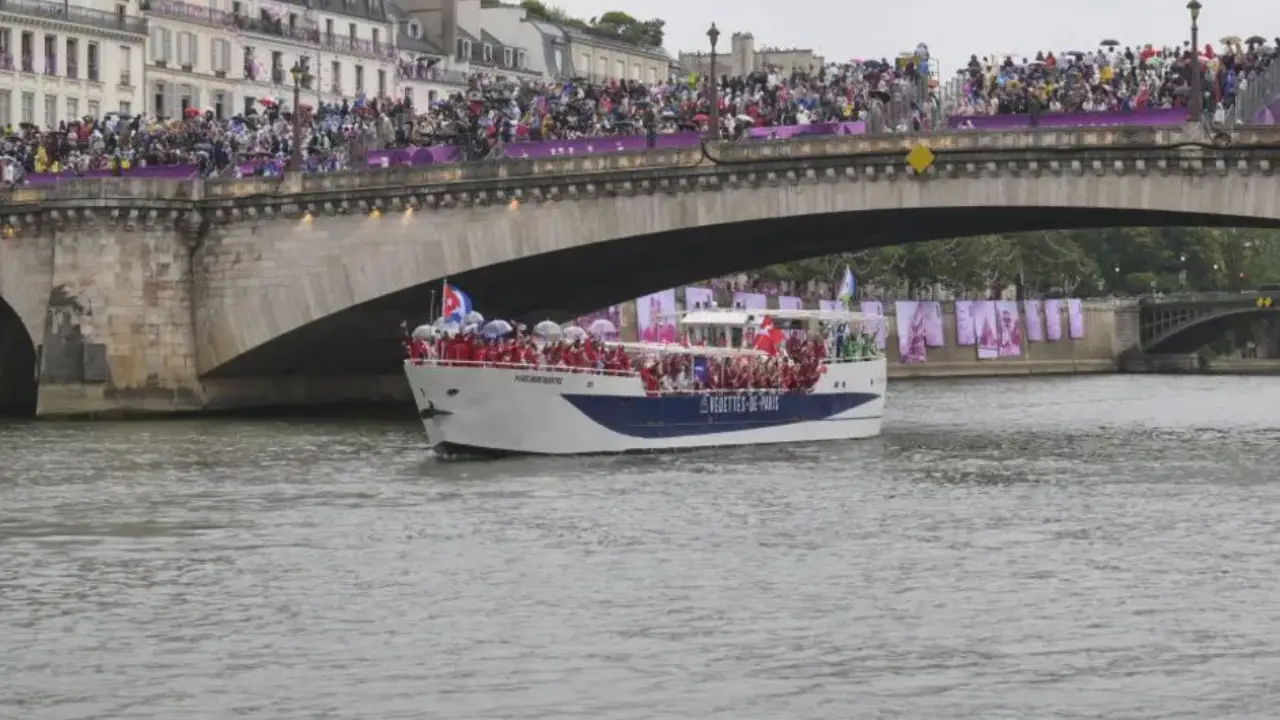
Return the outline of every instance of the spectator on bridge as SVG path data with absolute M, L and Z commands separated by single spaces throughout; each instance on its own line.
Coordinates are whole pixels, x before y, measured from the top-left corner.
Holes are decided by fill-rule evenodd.
M 1033 59 L 991 58 L 981 62 L 975 54 L 961 71 L 948 103 L 950 115 L 1038 114 L 1042 112 L 1099 112 L 1188 107 L 1191 90 L 1193 55 L 1188 46 L 1156 48 L 1150 44 L 1122 49 L 1108 42 L 1108 46 L 1091 52 L 1038 52 Z M 1234 40 L 1220 51 L 1207 44 L 1199 55 L 1206 112 L 1231 109 L 1239 91 L 1274 61 L 1278 52 L 1254 36 L 1246 46 Z

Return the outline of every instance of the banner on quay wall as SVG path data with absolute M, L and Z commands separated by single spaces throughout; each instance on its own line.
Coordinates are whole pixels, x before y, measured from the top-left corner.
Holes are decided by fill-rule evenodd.
M 1186 123 L 1186 109 L 1151 109 L 1128 112 L 1122 111 L 1067 113 L 1048 113 L 1038 116 L 1038 127 L 1043 128 L 1154 126 L 1180 126 Z M 968 128 L 979 130 L 1001 130 L 1024 129 L 1033 127 L 1030 114 L 1007 115 L 951 116 L 948 121 L 951 129 Z
M 1044 327 L 1042 302 L 1039 300 L 1029 300 L 1024 300 L 1024 307 L 1026 331 L 1026 338 L 1028 342 L 1044 342 Z
M 767 310 L 767 296 L 762 293 L 745 292 L 739 291 L 733 293 L 732 299 L 734 307 L 750 310 Z
M 713 290 L 709 288 L 695 287 L 690 286 L 684 289 L 685 310 L 687 311 L 699 308 L 710 308 L 714 300 L 714 294 Z
M 887 343 L 887 328 L 884 316 L 882 302 L 873 300 L 863 300 L 859 306 L 859 311 L 866 319 L 864 323 L 864 331 L 868 333 L 874 333 L 878 350 L 885 351 Z
M 842 302 L 838 300 L 820 299 L 819 302 L 819 309 L 823 311 L 836 312 L 843 310 L 843 306 Z
M 1084 337 L 1085 333 L 1085 325 L 1081 299 L 1076 298 L 1067 299 L 1069 336 L 1072 339 L 1080 339 Z
M 925 362 L 927 354 L 926 325 L 928 311 L 926 303 L 914 301 L 896 301 L 895 306 L 895 317 L 898 343 L 899 361 L 905 364 L 916 364 Z
M 798 297 L 790 296 L 778 296 L 778 308 L 781 310 L 802 310 L 803 306 L 802 299 Z
M 998 318 L 998 325 L 999 357 L 1021 357 L 1022 334 L 1017 301 L 996 301 L 996 307 Z
M 676 342 L 675 289 L 669 289 L 638 298 L 636 302 L 637 334 L 640 342 L 659 343 Z
M 976 344 L 976 339 L 972 314 L 973 301 L 961 300 L 955 300 L 954 305 L 955 325 L 957 345 L 962 346 L 971 346 Z
M 925 339 L 927 347 L 941 347 L 945 345 L 941 303 L 937 301 L 927 301 L 921 303 L 925 310 Z
M 612 337 L 605 337 L 611 340 L 616 339 L 622 328 L 621 315 L 621 305 L 612 305 L 603 309 L 582 315 L 574 320 L 574 324 L 584 329 L 590 329 L 592 324 L 599 320 L 606 320 L 612 324 L 616 331 Z
M 973 332 L 976 339 L 977 349 L 977 355 L 979 359 L 997 359 L 1000 355 L 999 333 L 995 301 L 976 301 L 971 304 L 971 316 L 973 323 Z
M 1055 342 L 1062 339 L 1062 320 L 1061 301 L 1058 299 L 1045 299 L 1044 304 L 1045 336 L 1047 342 Z

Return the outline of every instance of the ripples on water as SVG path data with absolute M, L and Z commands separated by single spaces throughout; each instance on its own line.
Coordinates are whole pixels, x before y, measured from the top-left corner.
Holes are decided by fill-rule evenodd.
M 427 457 L 415 424 L 173 422 L 165 424 L 43 424 L 0 427 L 0 718 L 264 718 L 819 718 L 1274 717 L 1280 704 L 1280 609 L 1275 558 L 1280 547 L 1280 379 L 1115 378 L 898 384 L 884 438 L 863 443 L 619 458 L 441 464 Z

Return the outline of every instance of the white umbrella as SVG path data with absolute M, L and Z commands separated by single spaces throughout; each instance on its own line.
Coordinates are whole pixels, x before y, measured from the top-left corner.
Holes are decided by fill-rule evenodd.
M 483 329 L 483 334 L 490 337 L 500 337 L 508 334 L 512 332 L 513 328 L 509 322 L 500 319 L 496 319 L 486 324 Z
M 483 315 L 477 311 L 473 310 L 466 315 L 464 319 L 465 323 L 469 324 L 480 325 L 484 323 L 485 319 Z
M 592 322 L 588 329 L 591 335 L 601 337 L 616 334 L 618 330 L 612 322 L 605 318 L 601 318 Z
M 577 341 L 585 341 L 588 337 L 588 333 L 580 327 L 573 325 L 569 325 L 563 329 L 563 335 L 565 339 L 572 342 Z
M 533 333 L 538 336 L 544 338 L 561 336 L 562 332 L 560 326 L 554 322 L 549 320 L 545 320 L 536 324 L 533 329 Z
M 433 338 L 437 331 L 430 325 L 421 325 L 413 330 L 411 337 L 416 340 L 427 340 Z

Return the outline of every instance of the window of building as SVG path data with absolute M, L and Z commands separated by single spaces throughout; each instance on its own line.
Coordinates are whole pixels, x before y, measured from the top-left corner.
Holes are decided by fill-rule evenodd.
M 54 76 L 58 75 L 57 42 L 57 36 L 46 34 L 44 37 L 43 70 L 45 75 Z
M 616 70 L 616 79 L 621 80 L 626 79 L 626 65 L 625 60 L 618 60 L 615 62 Z
M 68 97 L 67 99 L 66 112 L 66 118 L 70 121 L 80 118 L 78 102 L 78 98 Z
M 652 84 L 656 84 L 658 81 L 658 75 L 656 67 L 650 67 L 649 72 L 649 82 Z
M 596 74 L 597 78 L 602 79 L 606 78 L 608 75 L 608 65 L 607 58 L 602 55 L 597 58 Z
M 355 23 L 349 23 L 349 37 L 350 41 L 355 42 L 357 38 L 357 27 Z
M 334 23 L 333 19 L 325 19 L 325 33 L 327 38 L 331 43 L 334 35 Z
M 166 117 L 165 86 L 164 82 L 156 81 L 153 87 L 153 111 L 155 116 L 160 117 Z
M 32 92 L 22 92 L 21 122 L 30 123 L 34 123 L 34 112 L 35 94 Z
M 185 84 L 180 87 L 179 100 L 179 108 L 181 111 L 181 116 L 185 117 L 186 110 L 196 107 L 195 92 L 193 86 Z
M 413 39 L 420 39 L 422 32 L 421 26 L 417 20 L 411 20 L 407 27 L 409 36 Z
M 131 102 L 127 101 L 119 101 L 119 112 L 121 115 L 130 116 L 132 115 L 131 108 Z
M 231 46 L 228 40 L 220 38 L 215 38 L 211 44 L 211 63 L 214 73 L 221 77 L 225 77 L 230 69 L 230 62 Z
M 257 98 L 252 96 L 247 96 L 244 98 L 243 109 L 243 115 L 249 115 L 256 112 L 256 106 Z
M 87 46 L 87 79 L 92 82 L 100 82 L 100 45 L 96 42 L 89 42 Z
M 364 93 L 364 68 L 360 65 L 355 65 L 355 90 L 356 94 Z
M 386 77 L 386 71 L 380 68 L 377 72 L 378 96 L 380 98 L 387 97 Z
M 377 49 L 380 43 L 380 33 L 378 29 L 374 28 L 372 31 L 372 45 L 375 50 Z
M 527 67 L 526 62 L 527 59 L 525 50 L 521 50 L 516 53 L 516 62 L 515 67 L 519 69 L 524 69 Z
M 44 95 L 45 103 L 43 121 L 47 128 L 52 128 L 56 127 L 58 121 L 57 112 L 58 96 L 51 94 Z
M 632 74 L 631 79 L 635 81 L 642 81 L 642 74 L 641 65 L 638 63 L 633 63 L 632 68 Z
M 503 63 L 505 67 L 513 67 L 514 59 L 514 54 L 512 48 L 504 48 L 503 53 Z
M 65 47 L 66 55 L 66 77 L 73 79 L 79 79 L 79 48 L 78 41 L 74 38 L 67 38 Z M 71 117 L 78 117 L 76 114 Z
M 34 34 L 31 32 L 22 32 L 20 40 L 20 68 L 22 72 L 30 73 L 34 73 Z
M 342 94 L 341 75 L 341 63 L 338 61 L 331 61 L 331 92 L 338 94 Z
M 157 26 L 152 26 L 150 33 L 150 50 L 151 60 L 155 65 L 164 66 L 172 58 L 172 34 L 168 29 Z
M 0 125 L 7 126 L 11 124 L 11 112 L 12 90 L 4 89 L 0 91 Z
M 227 102 L 227 97 L 225 93 L 220 91 L 214 93 L 213 100 L 213 107 L 215 118 L 220 120 L 225 117 Z
M 413 107 L 413 91 L 412 87 L 405 87 L 403 93 L 403 97 L 405 102 L 409 107 Z
M 437 100 L 438 95 L 437 91 L 433 90 L 428 90 L 428 105 L 434 104 Z
M 493 63 L 493 46 L 487 43 L 483 45 L 483 59 L 485 63 Z
M 100 118 L 100 102 L 97 100 L 89 100 L 87 106 L 87 114 L 93 118 Z
M 131 69 L 132 65 L 131 58 L 131 48 L 127 46 L 120 46 L 120 56 L 121 64 L 119 84 L 126 87 L 132 87 L 132 82 Z

